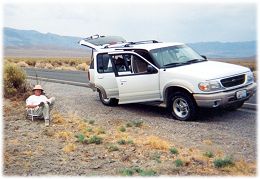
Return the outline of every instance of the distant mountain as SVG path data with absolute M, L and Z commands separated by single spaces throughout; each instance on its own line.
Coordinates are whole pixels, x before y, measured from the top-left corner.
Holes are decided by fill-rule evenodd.
M 81 39 L 80 37 L 62 36 L 50 33 L 46 33 L 46 34 L 42 33 L 32 30 L 20 30 L 6 27 L 5 29 L 4 27 L 4 46 L 7 48 L 33 48 L 50 49 L 54 49 L 52 48 L 59 49 L 77 49 L 82 48 L 78 44 L 77 42 Z
M 4 30 L 4 34 L 3 38 L 4 42 L 4 52 L 5 56 L 70 56 L 84 56 L 88 55 L 90 50 L 87 48 L 79 45 L 78 42 L 82 37 L 63 36 L 55 34 L 49 33 L 41 33 L 37 31 L 31 30 L 21 30 L 5 27 Z M 247 42 L 206 42 L 192 43 L 188 44 L 194 49 L 202 55 L 205 55 L 210 58 L 230 58 L 245 57 L 256 56 L 256 41 L 251 41 Z
M 256 41 L 249 41 L 245 42 L 205 42 L 193 43 L 187 44 L 190 46 L 195 50 L 201 54 L 201 55 L 205 55 L 210 58 L 228 58 L 249 57 L 256 56 Z

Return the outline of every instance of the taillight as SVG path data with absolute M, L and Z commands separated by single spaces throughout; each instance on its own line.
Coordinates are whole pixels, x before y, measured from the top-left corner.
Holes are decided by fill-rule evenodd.
M 90 72 L 88 71 L 87 75 L 88 73 L 88 79 L 90 82 Z

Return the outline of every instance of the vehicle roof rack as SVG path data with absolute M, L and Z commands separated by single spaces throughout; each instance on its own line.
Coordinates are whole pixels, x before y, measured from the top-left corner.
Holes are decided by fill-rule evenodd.
M 158 41 L 154 40 L 147 40 L 143 41 L 131 42 L 120 43 L 114 44 L 109 44 L 103 47 L 106 48 L 119 48 L 122 47 L 120 48 L 129 47 L 132 45 L 142 44 L 155 43 L 159 43 Z
M 129 47 L 131 45 L 141 44 L 152 43 L 160 43 L 156 40 L 146 40 L 144 41 L 130 42 L 126 43 L 125 46 L 125 47 Z

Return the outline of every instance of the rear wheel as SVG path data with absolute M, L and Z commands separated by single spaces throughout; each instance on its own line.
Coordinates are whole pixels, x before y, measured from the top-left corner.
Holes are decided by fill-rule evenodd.
M 118 105 L 118 99 L 114 98 L 105 98 L 103 93 L 99 90 L 98 93 L 99 91 L 99 97 L 102 103 L 107 106 L 114 106 Z
M 173 94 L 172 94 L 169 101 L 168 108 L 174 118 L 179 120 L 186 121 L 195 119 L 197 112 L 197 108 L 196 104 L 190 96 L 190 95 L 187 94 L 183 92 L 177 92 Z

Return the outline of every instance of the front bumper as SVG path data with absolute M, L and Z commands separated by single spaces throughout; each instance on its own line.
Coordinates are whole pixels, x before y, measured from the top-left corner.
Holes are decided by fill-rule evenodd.
M 254 83 L 247 86 L 232 90 L 228 91 L 220 92 L 212 94 L 193 94 L 194 98 L 196 102 L 199 107 L 205 107 L 210 108 L 219 107 L 223 107 L 228 106 L 234 103 L 240 102 L 241 101 L 245 101 L 247 100 L 256 93 L 256 83 Z M 239 99 L 236 98 L 236 92 L 242 90 L 247 90 L 247 94 L 245 98 Z

